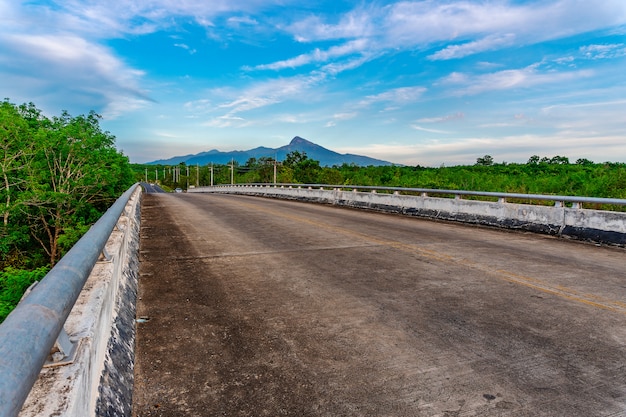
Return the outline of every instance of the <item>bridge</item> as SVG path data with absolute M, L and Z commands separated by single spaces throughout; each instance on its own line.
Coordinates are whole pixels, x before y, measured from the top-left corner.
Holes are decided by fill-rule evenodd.
M 181 415 L 428 416 L 626 416 L 626 291 L 623 247 L 580 242 L 571 236 L 623 239 L 623 213 L 599 213 L 575 205 L 565 208 L 561 197 L 548 197 L 560 203 L 547 208 L 505 202 L 518 196 L 493 196 L 499 201 L 482 203 L 453 197 L 431 202 L 425 191 L 414 190 L 418 204 L 441 204 L 432 215 L 469 221 L 475 224 L 424 219 L 404 201 L 399 211 L 387 199 L 405 198 L 394 193 L 375 195 L 365 187 L 355 190 L 253 186 L 199 189 L 197 193 L 147 193 L 142 197 L 137 299 L 131 327 L 136 330 L 134 364 L 123 355 L 102 354 L 106 362 L 129 363 L 134 378 L 110 372 L 89 391 L 119 393 L 106 400 L 89 399 L 71 409 L 89 409 L 89 414 L 63 410 L 62 415 L 130 415 L 130 395 L 136 416 Z M 537 230 L 545 223 L 544 234 L 476 226 L 483 221 Z M 0 327 L 0 373 L 14 370 L 15 362 L 6 364 L 4 325 Z M 31 393 L 21 415 L 42 415 L 41 400 Z M 124 340 L 128 308 L 122 307 L 115 339 Z M 525 221 L 494 214 L 490 210 L 512 210 Z M 35 388 L 54 373 L 63 374 L 63 367 L 43 372 Z M 127 352 L 133 348 L 108 342 L 112 352 Z M 330 204 L 303 203 L 304 193 Z M 7 396 L 0 396 L 0 416 L 7 408 Z M 97 343 L 83 342 L 78 349 L 86 350 Z M 291 199 L 259 198 L 259 194 L 286 197 Z M 449 205 L 466 206 L 465 212 L 452 210 Z M 610 226 L 602 231 L 597 216 Z M 366 202 L 372 210 L 354 210 Z

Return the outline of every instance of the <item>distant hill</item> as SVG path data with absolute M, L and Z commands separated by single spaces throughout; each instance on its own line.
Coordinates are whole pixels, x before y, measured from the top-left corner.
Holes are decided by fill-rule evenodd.
M 342 154 L 332 151 L 300 137 L 296 135 L 289 144 L 275 149 L 266 147 L 259 147 L 245 151 L 236 151 L 224 152 L 216 150 L 212 150 L 192 155 L 178 156 L 166 159 L 149 162 L 146 164 L 159 165 L 173 165 L 184 162 L 188 165 L 206 165 L 211 163 L 218 164 L 227 164 L 234 160 L 243 165 L 251 158 L 258 158 L 266 157 L 275 158 L 280 161 L 284 160 L 287 154 L 294 151 L 305 152 L 309 158 L 319 161 L 321 166 L 329 166 L 347 164 L 354 164 L 360 166 L 387 166 L 393 164 L 390 162 L 376 159 L 365 156 L 350 154 Z

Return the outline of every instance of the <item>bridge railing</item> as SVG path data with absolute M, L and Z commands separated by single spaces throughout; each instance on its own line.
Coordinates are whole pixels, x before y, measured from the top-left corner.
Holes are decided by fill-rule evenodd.
M 589 197 L 536 194 L 510 193 L 477 191 L 420 188 L 373 186 L 345 185 L 313 184 L 275 183 L 247 183 L 243 184 L 224 184 L 211 187 L 200 187 L 201 189 L 214 188 L 237 187 L 259 187 L 302 188 L 333 190 L 368 191 L 373 192 L 381 191 L 388 192 L 392 192 L 396 194 L 418 194 L 424 197 L 435 195 L 451 195 L 458 199 L 469 196 L 472 197 L 483 197 L 496 198 L 501 202 L 506 202 L 507 200 L 546 201 L 552 201 L 557 207 L 561 206 L 565 203 L 571 203 L 572 208 L 582 208 L 582 204 L 611 205 L 615 205 L 626 206 L 626 199 Z M 201 191 L 199 188 L 194 191 Z
M 124 210 L 126 205 L 138 186 L 137 183 L 123 194 L 38 284 L 30 292 L 0 326 L 0 416 L 17 416 L 37 379 L 46 359 L 62 330 L 66 320 L 94 266 L 103 252 L 105 245 Z
M 187 191 L 191 192 L 247 194 L 314 202 L 400 214 L 418 217 L 514 230 L 520 230 L 597 243 L 626 247 L 626 199 L 552 195 L 489 192 L 458 190 L 372 186 L 315 184 L 266 184 L 253 183 L 199 187 Z

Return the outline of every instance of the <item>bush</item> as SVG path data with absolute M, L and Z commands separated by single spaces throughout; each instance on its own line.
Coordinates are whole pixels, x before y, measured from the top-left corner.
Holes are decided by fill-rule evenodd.
M 6 318 L 19 302 L 23 294 L 31 284 L 42 279 L 48 272 L 48 267 L 42 267 L 31 271 L 13 268 L 7 268 L 0 273 L 0 323 Z

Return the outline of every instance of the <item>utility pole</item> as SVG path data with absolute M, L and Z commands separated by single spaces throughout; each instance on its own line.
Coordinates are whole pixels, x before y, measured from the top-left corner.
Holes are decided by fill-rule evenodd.
M 187 164 L 186 169 L 186 179 L 187 185 L 186 189 L 189 189 L 189 167 Z
M 229 165 L 231 169 L 231 185 L 235 184 L 234 183 L 234 159 L 235 158 L 231 159 L 231 164 Z
M 158 183 L 158 168 L 155 168 L 155 183 Z
M 146 167 L 145 172 L 145 181 L 147 184 L 148 180 L 148 175 L 147 171 L 148 171 Z
M 196 168 L 196 187 L 199 187 L 199 163 L 197 163 Z
M 213 169 L 213 163 L 211 163 L 210 170 L 210 186 L 213 186 L 213 174 L 214 176 Z
M 275 156 L 275 159 L 271 162 L 273 165 L 273 182 L 275 186 L 277 182 L 277 167 L 278 165 L 282 165 L 282 162 L 278 162 Z

